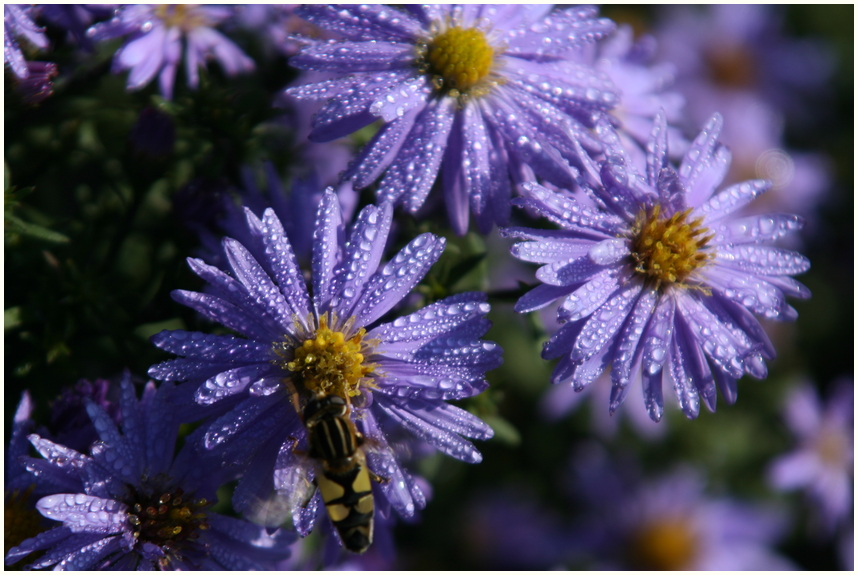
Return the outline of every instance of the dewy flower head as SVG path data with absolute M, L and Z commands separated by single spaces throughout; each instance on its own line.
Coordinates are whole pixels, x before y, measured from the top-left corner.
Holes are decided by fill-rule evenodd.
M 439 5 L 409 6 L 407 12 L 379 5 L 330 6 L 303 6 L 296 12 L 317 26 L 341 34 L 345 41 L 306 41 L 308 45 L 289 63 L 298 68 L 349 76 L 286 90 L 292 97 L 329 101 L 315 116 L 310 140 L 328 141 L 356 131 L 381 118 L 385 123 L 343 176 L 357 189 L 368 186 L 384 173 L 377 196 L 416 212 L 423 204 L 441 170 L 449 219 L 454 230 L 461 235 L 469 228 L 469 205 L 479 229 L 486 234 L 495 223 L 504 224 L 508 218 L 512 184 L 540 176 L 560 185 L 573 185 L 567 160 L 575 162 L 585 149 L 598 150 L 601 146 L 586 129 L 618 102 L 618 95 L 609 80 L 591 67 L 577 64 L 571 58 L 582 47 L 610 33 L 615 25 L 609 20 L 595 18 L 596 9 L 586 7 L 552 11 L 551 5 Z
M 337 395 L 348 403 L 347 415 L 365 438 L 369 470 L 387 480 L 376 490 L 376 507 L 386 516 L 390 505 L 406 518 L 425 505 L 425 497 L 416 482 L 402 467 L 391 446 L 401 430 L 450 455 L 468 462 L 480 462 L 480 453 L 461 436 L 483 439 L 492 436 L 491 428 L 469 413 L 445 402 L 478 394 L 486 388 L 484 373 L 502 363 L 497 345 L 478 339 L 489 327 L 484 293 L 466 293 L 449 297 L 411 314 L 382 324 L 380 320 L 410 292 L 441 254 L 445 241 L 428 233 L 418 236 L 384 266 L 381 261 L 391 224 L 392 206 L 369 206 L 361 210 L 346 242 L 338 199 L 329 189 L 322 198 L 317 215 L 312 257 L 312 298 L 281 223 L 271 208 L 260 219 L 246 209 L 246 244 L 225 237 L 223 243 L 231 274 L 189 258 L 192 269 L 214 287 L 215 295 L 176 290 L 173 298 L 244 336 L 214 335 L 183 331 L 163 331 L 151 339 L 160 348 L 183 356 L 151 367 L 150 376 L 187 383 L 181 386 L 201 404 L 226 406 L 227 412 L 207 428 L 204 445 L 215 453 L 250 461 L 250 468 L 236 489 L 233 501 L 235 508 L 267 521 L 263 516 L 273 489 L 285 497 L 297 528 L 304 535 L 312 528 L 321 501 L 318 493 L 308 504 L 301 495 L 315 472 L 312 461 L 295 453 L 296 446 L 307 452 L 307 431 L 298 411 L 310 400 Z
M 233 42 L 213 28 L 232 15 L 234 8 L 223 6 L 171 5 L 125 5 L 119 7 L 111 20 L 96 24 L 87 31 L 87 36 L 95 42 L 131 34 L 131 36 L 115 55 L 112 69 L 114 73 L 130 69 L 127 85 L 128 90 L 136 90 L 146 86 L 158 73 L 161 92 L 166 99 L 172 99 L 174 82 L 182 51 L 182 37 L 186 40 L 185 63 L 188 83 L 191 88 L 197 88 L 199 81 L 199 67 L 210 58 L 216 59 L 228 76 L 254 70 L 254 63 Z
M 233 474 L 216 459 L 201 457 L 191 436 L 181 451 L 173 458 L 180 421 L 173 406 L 173 385 L 164 383 L 158 390 L 150 381 L 139 401 L 128 373 L 121 383 L 122 432 L 103 409 L 90 401 L 86 408 L 100 436 L 88 456 L 33 434 L 28 439 L 45 459 L 21 458 L 40 490 L 53 489 L 35 505 L 43 517 L 63 523 L 19 544 L 5 556 L 9 565 L 36 551 L 45 550 L 29 567 L 80 570 L 111 568 L 121 570 L 138 569 L 272 569 L 277 562 L 286 558 L 295 535 L 281 530 L 270 535 L 265 528 L 209 511 L 218 489 Z
M 771 186 L 765 179 L 743 182 L 714 193 L 730 164 L 730 152 L 717 141 L 722 121 L 716 114 L 689 148 L 677 172 L 667 162 L 666 118 L 657 116 L 648 148 L 646 176 L 639 175 L 612 128 L 604 124 L 598 129 L 610 153 L 602 166 L 588 165 L 586 179 L 602 183 L 592 189 L 582 178 L 580 184 L 602 209 L 592 209 L 574 197 L 551 191 L 537 184 L 526 184 L 527 196 L 516 204 L 534 209 L 562 228 L 558 231 L 515 228 L 506 230 L 507 236 L 528 240 L 512 247 L 513 256 L 545 265 L 536 272 L 543 284 L 522 297 L 515 307 L 520 313 L 542 308 L 558 298 L 564 298 L 557 316 L 565 324 L 544 347 L 543 358 L 562 357 L 553 374 L 553 382 L 569 381 L 580 391 L 611 364 L 612 388 L 610 410 L 615 411 L 634 384 L 641 383 L 650 417 L 659 421 L 663 412 L 662 381 L 671 381 L 685 415 L 696 418 L 701 398 L 710 410 L 715 410 L 717 385 L 729 403 L 736 400 L 737 381 L 745 372 L 759 379 L 768 375 L 764 359 L 774 358 L 774 349 L 753 313 L 770 319 L 791 320 L 798 316 L 785 297 L 810 297 L 806 288 L 788 276 L 806 271 L 810 263 L 798 253 L 761 245 L 801 228 L 804 220 L 791 214 L 739 217 L 731 215 Z

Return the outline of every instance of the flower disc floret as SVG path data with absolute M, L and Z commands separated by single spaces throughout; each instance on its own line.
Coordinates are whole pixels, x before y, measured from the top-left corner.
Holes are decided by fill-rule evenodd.
M 315 395 L 335 394 L 341 397 L 353 397 L 360 394 L 361 385 L 371 386 L 367 379 L 377 366 L 364 360 L 372 353 L 377 340 L 364 340 L 367 331 L 362 327 L 349 337 L 355 318 L 350 318 L 339 331 L 328 327 L 328 314 L 323 314 L 319 320 L 319 326 L 312 335 L 293 348 L 294 358 L 290 361 L 283 361 L 283 367 L 299 375 L 304 388 Z M 281 347 L 290 348 L 288 342 Z M 334 315 L 333 324 L 337 323 Z
M 206 498 L 194 499 L 185 496 L 180 487 L 173 492 L 154 497 L 139 495 L 135 492 L 131 495 L 128 515 L 130 523 L 134 526 L 134 537 L 140 541 L 154 544 L 173 554 L 179 552 L 185 541 L 193 541 L 199 539 L 201 531 L 207 531 L 210 527 L 202 510 L 212 504 Z M 169 554 L 159 560 L 161 567 L 168 567 L 171 563 Z
M 693 565 L 698 551 L 698 544 L 693 528 L 684 521 L 676 519 L 663 519 L 643 524 L 638 532 L 633 536 L 630 551 L 634 563 L 641 568 L 661 571 L 672 570 L 687 570 Z
M 200 26 L 205 26 L 208 22 L 205 16 L 193 9 L 194 7 L 190 5 L 182 5 L 160 4 L 155 7 L 154 12 L 157 18 L 161 20 L 167 28 L 177 27 L 186 33 Z
M 713 258 L 713 254 L 705 251 L 706 245 L 715 235 L 707 235 L 708 229 L 702 226 L 703 219 L 699 217 L 689 221 L 691 208 L 675 213 L 668 218 L 661 218 L 661 206 L 657 205 L 652 208 L 642 210 L 637 217 L 633 228 L 632 249 L 632 257 L 636 263 L 635 270 L 655 283 L 656 287 L 672 284 L 684 285 L 686 280 L 696 270 L 706 265 Z
M 444 89 L 466 92 L 480 83 L 489 75 L 494 59 L 494 50 L 489 44 L 484 33 L 476 28 L 463 28 L 455 26 L 437 35 L 429 44 L 426 59 L 429 65 L 429 73 L 440 78 Z

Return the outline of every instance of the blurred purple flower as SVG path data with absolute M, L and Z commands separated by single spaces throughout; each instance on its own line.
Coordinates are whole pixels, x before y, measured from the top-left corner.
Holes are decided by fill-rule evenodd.
M 40 4 L 38 8 L 39 15 L 47 21 L 52 26 L 65 30 L 74 41 L 87 50 L 92 50 L 92 41 L 86 36 L 86 31 L 95 21 L 111 17 L 116 8 L 115 4 L 92 4 L 84 5 L 62 4 Z
M 55 442 L 80 452 L 88 451 L 94 441 L 98 440 L 98 434 L 86 410 L 86 403 L 92 402 L 101 407 L 116 425 L 121 424 L 121 411 L 118 403 L 119 391 L 117 386 L 104 379 L 97 379 L 93 382 L 81 378 L 72 388 L 65 388 L 59 397 L 51 403 L 51 433 L 49 437 Z
M 185 63 L 188 85 L 193 89 L 197 88 L 199 81 L 199 68 L 209 59 L 216 59 L 228 76 L 254 70 L 255 65 L 233 42 L 213 28 L 233 15 L 233 7 L 223 6 L 164 5 L 124 5 L 117 9 L 113 18 L 109 21 L 96 24 L 87 31 L 87 36 L 96 42 L 130 34 L 130 37 L 114 56 L 112 71 L 116 73 L 130 69 L 127 85 L 128 90 L 136 90 L 144 87 L 158 74 L 161 93 L 168 100 L 172 98 L 175 76 L 182 53 L 182 38 L 185 38 Z
M 287 89 L 287 94 L 300 99 L 327 100 L 327 104 L 315 115 L 310 140 L 323 142 L 350 134 L 380 119 L 384 124 L 344 174 L 358 190 L 368 186 L 384 174 L 377 193 L 380 201 L 391 201 L 414 213 L 424 204 L 440 170 L 451 227 L 461 236 L 469 227 L 469 207 L 482 234 L 508 221 L 512 183 L 534 179 L 534 174 L 568 187 L 573 183 L 567 161 L 576 161 L 584 147 L 600 149 L 586 128 L 619 102 L 616 91 L 604 74 L 571 60 L 578 50 L 614 30 L 613 21 L 596 18 L 596 10 L 588 7 L 552 11 L 552 5 L 509 5 L 408 6 L 408 12 L 382 6 L 302 6 L 296 12 L 313 24 L 344 36 L 345 41 L 306 41 L 307 46 L 289 61 L 296 68 L 349 75 L 334 80 Z
M 302 43 L 296 39 L 297 35 L 310 38 L 331 37 L 330 33 L 326 34 L 294 13 L 299 4 L 258 4 L 256 5 L 244 5 L 236 7 L 236 15 L 232 26 L 248 29 L 261 37 L 267 50 L 276 51 L 286 56 L 291 56 L 298 52 Z
M 4 4 L 4 65 L 9 65 L 14 75 L 21 79 L 27 79 L 31 73 L 16 38 L 23 37 L 31 44 L 37 48 L 44 49 L 48 48 L 48 40 L 44 33 L 44 29 L 39 27 L 33 22 L 34 10 L 33 5 Z
M 769 470 L 769 482 L 779 490 L 803 489 L 814 504 L 825 530 L 830 533 L 843 520 L 848 517 L 852 507 L 854 447 L 854 383 L 850 377 L 836 383 L 832 393 L 824 406 L 813 386 L 803 385 L 793 390 L 786 402 L 784 417 L 788 426 L 800 443 L 794 451 L 780 457 L 773 462 Z
M 698 416 L 700 399 L 714 412 L 718 387 L 729 404 L 736 400 L 738 380 L 745 372 L 761 380 L 768 374 L 764 359 L 773 359 L 775 350 L 753 314 L 780 320 L 794 320 L 798 314 L 786 301 L 786 295 L 807 298 L 810 291 L 789 276 L 807 271 L 810 262 L 798 253 L 760 245 L 802 228 L 799 216 L 779 215 L 738 218 L 731 214 L 771 187 L 765 180 L 746 181 L 715 193 L 730 163 L 730 152 L 718 142 L 722 119 L 716 114 L 691 145 L 677 172 L 667 161 L 667 132 L 664 114 L 658 114 L 648 148 L 646 176 L 640 174 L 609 125 L 598 127 L 609 153 L 601 168 L 590 164 L 587 177 L 603 184 L 592 188 L 582 180 L 580 186 L 604 209 L 594 210 L 572 196 L 554 192 L 535 183 L 525 184 L 526 196 L 514 204 L 536 210 L 562 230 L 506 229 L 507 237 L 527 240 L 512 247 L 515 258 L 543 264 L 535 276 L 543 283 L 517 301 L 517 312 L 535 311 L 563 297 L 557 318 L 565 325 L 544 345 L 543 358 L 561 358 L 552 375 L 552 383 L 568 382 L 581 391 L 611 364 L 612 390 L 609 410 L 614 413 L 631 389 L 640 382 L 651 419 L 658 421 L 663 413 L 662 381 L 672 382 L 681 408 L 690 419 Z
M 278 491 L 302 536 L 313 528 L 321 500 L 318 492 L 308 504 L 301 499 L 314 474 L 314 462 L 293 452 L 296 445 L 305 450 L 307 433 L 291 399 L 293 390 L 304 398 L 333 394 L 348 399 L 356 428 L 369 439 L 368 465 L 375 474 L 391 480 L 375 488 L 377 509 L 383 516 L 390 505 L 406 518 L 425 505 L 424 492 L 402 467 L 392 439 L 399 429 L 458 459 L 476 464 L 482 456 L 465 437 L 488 439 L 493 430 L 475 416 L 445 401 L 473 396 L 488 387 L 483 374 L 501 364 L 499 347 L 479 338 L 489 327 L 484 293 L 457 294 L 387 323 L 378 322 L 406 296 L 439 257 L 446 241 L 427 233 L 418 236 L 385 265 L 380 265 L 392 220 L 392 206 L 367 206 L 358 216 L 347 241 L 338 198 L 328 190 L 319 205 L 312 250 L 312 300 L 282 224 L 272 209 L 266 209 L 261 219 L 245 208 L 247 244 L 225 237 L 223 243 L 231 273 L 189 258 L 191 269 L 215 288 L 216 295 L 175 290 L 174 299 L 245 337 L 179 331 L 161 331 L 151 339 L 160 348 L 183 357 L 150 367 L 152 378 L 188 382 L 181 387 L 202 406 L 227 405 L 231 410 L 205 429 L 205 447 L 224 457 L 250 461 L 250 468 L 234 492 L 234 508 L 258 516 L 269 512 L 272 490 Z
M 173 385 L 165 384 L 158 389 L 150 381 L 139 401 L 128 374 L 121 383 L 122 426 L 120 431 L 106 412 L 93 402 L 87 402 L 87 410 L 101 438 L 88 456 L 34 434 L 29 436 L 30 441 L 45 459 L 24 458 L 28 469 L 39 483 L 53 486 L 52 494 L 41 498 L 35 506 L 42 515 L 63 524 L 25 541 L 6 554 L 6 565 L 11 564 L 36 551 L 45 550 L 29 567 L 80 570 L 112 568 L 121 570 L 142 569 L 270 569 L 287 555 L 294 535 L 284 530 L 269 534 L 265 528 L 208 511 L 222 482 L 228 479 L 219 461 L 199 457 L 196 445 L 190 439 L 174 459 L 174 452 L 179 424 L 171 408 Z
M 57 67 L 54 63 L 37 61 L 26 61 L 26 65 L 28 73 L 27 77 L 17 81 L 15 85 L 16 90 L 26 102 L 32 105 L 40 103 L 48 97 L 53 94 L 53 85 L 52 81 L 58 74 Z

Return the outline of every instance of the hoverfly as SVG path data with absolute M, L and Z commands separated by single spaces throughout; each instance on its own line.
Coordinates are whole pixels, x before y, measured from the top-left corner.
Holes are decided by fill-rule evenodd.
M 359 554 L 365 552 L 371 544 L 373 536 L 374 503 L 370 479 L 385 482 L 369 469 L 362 447 L 365 441 L 363 435 L 359 433 L 351 419 L 349 406 L 343 398 L 337 395 L 325 395 L 310 399 L 303 411 L 304 424 L 308 432 L 309 457 L 317 460 L 321 471 L 315 479 L 330 518 L 347 550 Z

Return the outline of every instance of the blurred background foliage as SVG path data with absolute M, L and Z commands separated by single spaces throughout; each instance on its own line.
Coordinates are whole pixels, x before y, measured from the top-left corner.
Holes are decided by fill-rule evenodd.
M 7 74 L 5 85 L 5 300 L 4 304 L 6 431 L 22 390 L 29 389 L 36 401 L 35 419 L 46 422 L 50 401 L 79 379 L 113 378 L 127 367 L 142 382 L 149 366 L 167 357 L 148 342 L 149 336 L 165 328 L 210 331 L 212 327 L 169 297 L 172 289 L 201 290 L 201 281 L 188 270 L 185 259 L 199 250 L 199 239 L 186 222 L 212 223 L 219 195 L 240 184 L 241 168 L 271 160 L 282 174 L 300 143 L 272 103 L 276 94 L 296 76 L 285 57 L 266 53 L 253 35 L 238 31 L 230 36 L 257 62 L 257 71 L 232 82 L 212 66 L 195 92 L 179 80 L 173 102 L 163 101 L 154 85 L 138 92 L 125 91 L 125 78 L 108 72 L 118 42 L 102 44 L 88 56 L 56 34 L 50 57 L 60 68 L 53 95 L 34 107 L 21 100 Z M 490 390 L 465 405 L 494 427 L 497 437 L 480 445 L 485 461 L 473 467 L 436 454 L 418 468 L 433 486 L 433 499 L 416 523 L 397 526 L 396 541 L 402 568 L 436 569 L 501 567 L 482 554 L 473 532 L 470 502 L 488 490 L 517 495 L 567 522 L 579 511 L 570 497 L 569 462 L 574 446 L 596 441 L 614 458 L 638 458 L 646 472 L 658 473 L 684 461 L 702 469 L 713 492 L 793 506 L 799 517 L 778 550 L 805 569 L 838 569 L 836 542 L 809 536 L 799 494 L 775 494 L 765 483 L 765 470 L 774 457 L 790 449 L 793 441 L 780 416 L 784 396 L 799 380 L 811 381 L 825 398 L 829 381 L 853 373 L 854 126 L 853 122 L 853 6 L 789 5 L 786 9 L 786 31 L 797 37 L 825 38 L 837 51 L 833 98 L 809 129 L 786 128 L 786 141 L 792 148 L 821 150 L 832 159 L 835 172 L 826 200 L 819 206 L 820 226 L 803 240 L 813 268 L 799 279 L 815 294 L 811 300 L 794 302 L 800 318 L 782 336 L 767 381 L 742 380 L 737 403 L 688 421 L 676 410 L 667 412 L 665 438 L 650 442 L 622 419 L 617 434 L 608 440 L 592 431 L 592 401 L 557 421 L 548 421 L 538 410 L 553 366 L 538 356 L 548 333 L 539 315 L 516 315 L 511 306 L 524 289 L 496 289 L 488 274 L 510 258 L 503 241 L 473 234 L 458 239 L 433 219 L 418 221 L 401 214 L 397 246 L 424 230 L 448 236 L 449 248 L 418 290 L 426 302 L 471 288 L 489 291 L 494 325 L 487 337 L 505 348 L 504 366 L 489 374 Z M 657 15 L 648 6 L 605 6 L 602 14 L 646 31 Z M 364 192 L 361 203 L 372 201 L 372 193 Z

